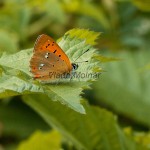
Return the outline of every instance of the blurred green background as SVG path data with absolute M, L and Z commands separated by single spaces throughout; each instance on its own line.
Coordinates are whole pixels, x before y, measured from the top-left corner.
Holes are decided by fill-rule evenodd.
M 104 70 L 99 80 L 92 85 L 92 90 L 88 91 L 84 91 L 84 97 L 93 105 L 103 107 L 115 113 L 119 118 L 120 126 L 131 126 L 136 129 L 142 131 L 147 131 L 150 126 L 150 82 L 149 78 L 150 74 L 150 0 L 44 0 L 0 0 L 0 55 L 4 52 L 10 53 L 14 53 L 24 49 L 32 48 L 38 35 L 45 33 L 56 39 L 60 38 L 64 33 L 73 28 L 84 28 L 99 32 L 102 32 L 101 36 L 97 41 L 97 47 L 101 55 L 102 55 L 111 59 L 101 60 L 101 64 Z M 5 148 L 8 149 L 14 147 L 22 140 L 30 136 L 36 129 L 46 131 L 50 129 L 43 119 L 21 101 L 21 96 L 3 99 L 0 102 L 0 150 Z M 118 61 L 113 61 L 111 58 L 121 59 Z

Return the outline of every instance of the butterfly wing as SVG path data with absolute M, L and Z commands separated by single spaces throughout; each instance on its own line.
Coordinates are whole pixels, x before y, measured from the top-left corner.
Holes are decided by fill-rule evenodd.
M 37 78 L 41 80 L 52 80 L 59 74 L 70 73 L 71 69 L 72 71 L 72 66 L 68 57 L 67 56 L 54 40 L 50 37 L 44 34 L 41 34 L 37 39 L 34 48 L 34 52 L 33 56 L 30 61 L 30 65 L 31 71 L 34 76 L 34 78 Z M 51 76 L 52 73 L 56 75 L 55 76 Z

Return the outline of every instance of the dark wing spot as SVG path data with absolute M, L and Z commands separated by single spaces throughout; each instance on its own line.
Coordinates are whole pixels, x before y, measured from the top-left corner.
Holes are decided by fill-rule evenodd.
M 51 45 L 54 46 L 54 44 Z
M 58 56 L 61 57 L 61 55 Z
M 53 66 L 54 68 L 54 65 Z
M 58 50 L 54 50 L 54 52 L 52 53 L 54 53 Z
M 46 47 L 47 49 L 49 45 L 50 47 L 50 44 L 49 43 Z

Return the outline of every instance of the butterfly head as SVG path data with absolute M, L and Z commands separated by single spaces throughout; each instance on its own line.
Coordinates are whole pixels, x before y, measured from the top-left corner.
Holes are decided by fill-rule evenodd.
M 73 63 L 71 64 L 72 66 L 72 70 L 77 70 L 78 68 L 78 64 Z

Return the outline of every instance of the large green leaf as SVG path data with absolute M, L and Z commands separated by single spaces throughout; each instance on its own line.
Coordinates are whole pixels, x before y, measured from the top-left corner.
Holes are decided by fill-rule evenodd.
M 17 95 L 25 94 L 29 94 L 33 92 L 44 93 L 48 95 L 52 100 L 59 100 L 60 102 L 65 104 L 77 111 L 81 113 L 85 113 L 83 106 L 80 103 L 80 95 L 83 88 L 88 87 L 89 83 L 89 82 L 86 81 L 95 80 L 94 75 L 93 77 L 87 76 L 86 77 L 80 76 L 75 77 L 73 76 L 71 81 L 70 83 L 70 79 L 66 79 L 60 80 L 59 81 L 60 84 L 42 84 L 36 81 L 33 81 L 31 77 L 32 76 L 30 72 L 29 71 L 29 62 L 32 55 L 32 50 L 30 49 L 28 50 L 24 50 L 12 55 L 3 54 L 0 59 L 0 64 L 4 70 L 0 79 L 2 84 L 0 86 L 0 96 L 3 97 Z M 77 71 L 75 72 L 77 75 L 82 73 L 83 75 L 86 74 L 92 74 L 99 73 L 101 69 L 99 64 L 99 60 L 98 60 L 93 57 L 99 55 L 97 54 L 96 53 L 96 49 L 94 48 L 90 45 L 86 44 L 86 39 L 89 43 L 93 43 L 96 38 L 97 38 L 98 34 L 88 30 L 77 29 L 79 34 L 74 36 L 72 36 L 69 34 L 65 34 L 59 43 L 58 43 L 62 49 L 63 49 L 70 59 L 71 62 L 78 61 L 76 62 L 81 62 L 83 63 L 79 63 L 79 66 Z M 90 35 L 91 32 L 91 37 L 89 36 L 88 37 L 83 39 L 85 33 L 86 36 L 87 34 Z M 75 29 L 72 33 L 72 34 L 77 31 Z M 82 33 L 82 39 L 81 37 L 80 39 L 81 35 Z M 88 51 L 85 53 L 83 52 Z M 84 62 L 87 61 L 89 62 Z
M 115 53 L 115 57 L 119 57 L 123 60 L 121 61 L 115 62 L 107 64 L 105 64 L 105 69 L 107 72 L 102 75 L 99 81 L 95 84 L 94 89 L 95 96 L 97 97 L 97 100 L 106 104 L 118 112 L 134 120 L 144 124 L 147 126 L 150 126 L 150 118 L 149 120 L 150 112 L 150 82 L 149 78 L 150 74 L 150 71 L 146 71 L 142 70 L 145 69 L 145 65 L 149 63 L 149 59 L 150 53 L 147 49 L 147 51 L 141 51 L 132 52 L 124 51 L 126 52 Z
M 28 150 L 26 149 L 31 150 L 60 150 L 61 146 L 61 138 L 60 134 L 56 131 L 55 130 L 50 132 L 44 132 L 46 133 L 39 131 L 35 132 L 28 140 L 24 141 L 21 142 L 18 147 L 17 150 Z
M 39 113 L 46 122 L 54 128 L 58 130 L 67 140 L 68 143 L 72 142 L 74 146 L 75 145 L 77 149 L 94 150 L 127 150 L 141 150 L 145 149 L 146 150 L 147 149 L 139 145 L 138 146 L 131 140 L 127 138 L 126 137 L 117 124 L 116 117 L 111 113 L 103 109 L 96 107 L 92 107 L 87 104 L 83 103 L 87 113 L 88 114 L 84 115 L 80 114 L 64 106 L 57 102 L 50 101 L 47 97 L 38 95 L 39 96 L 35 96 L 31 95 L 33 96 L 25 96 L 24 98 L 24 102 L 26 103 Z

